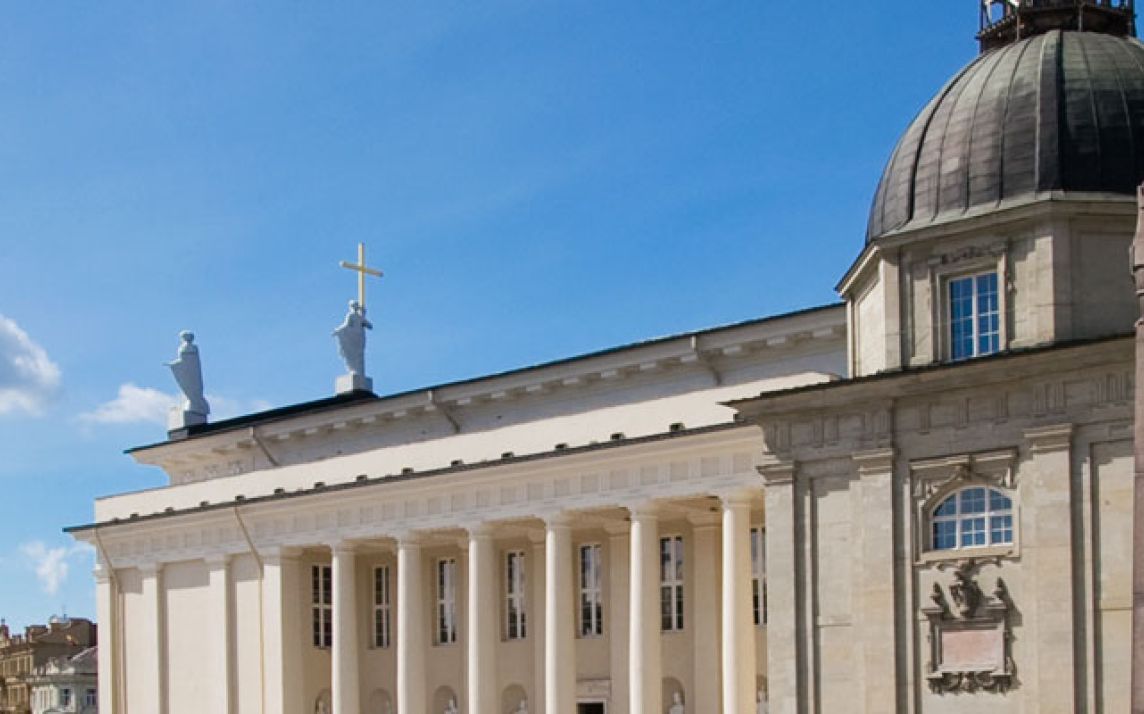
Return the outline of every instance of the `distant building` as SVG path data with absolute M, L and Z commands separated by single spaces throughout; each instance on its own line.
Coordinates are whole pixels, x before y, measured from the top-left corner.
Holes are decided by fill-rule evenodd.
M 52 660 L 72 658 L 97 644 L 97 627 L 92 621 L 80 618 L 71 619 L 53 616 L 47 625 L 33 625 L 26 628 L 23 635 L 11 635 L 9 627 L 0 620 L 0 714 L 28 714 L 32 713 L 31 698 L 31 681 L 37 669 L 44 667 Z M 83 709 L 73 710 L 64 709 L 58 711 L 88 711 Z
M 96 714 L 98 710 L 97 676 L 97 647 L 90 647 L 73 656 L 51 659 L 45 665 L 38 667 L 29 679 L 31 690 L 31 714 Z

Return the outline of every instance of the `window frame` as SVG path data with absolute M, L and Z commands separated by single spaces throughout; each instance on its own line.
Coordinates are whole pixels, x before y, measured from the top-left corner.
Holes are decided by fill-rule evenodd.
M 434 641 L 436 646 L 444 646 L 455 645 L 457 641 L 457 601 L 456 597 L 457 585 L 457 559 L 453 557 L 443 557 L 436 560 L 435 577 L 436 602 L 435 619 L 435 630 Z
M 1002 312 L 1002 281 L 1000 273 L 994 269 L 946 275 L 943 286 L 946 350 L 948 361 L 959 362 L 999 353 L 1003 350 Z M 967 318 L 970 331 L 970 353 L 962 355 L 955 355 L 956 345 L 954 338 L 955 322 L 953 312 L 955 304 L 953 293 L 955 286 L 967 282 L 969 289 L 970 310 Z M 993 287 L 994 311 L 983 312 L 981 308 L 982 290 L 979 282 L 990 277 L 994 283 Z M 980 321 L 991 314 L 996 321 L 996 330 L 985 334 L 980 331 Z M 989 351 L 981 351 L 981 341 L 986 334 L 995 334 L 995 348 Z
M 767 593 L 766 570 L 766 531 L 765 526 L 755 525 L 750 528 L 751 571 L 752 591 L 752 610 L 754 624 L 758 627 L 764 627 L 767 623 Z
M 583 638 L 603 637 L 604 633 L 604 609 L 602 581 L 603 563 L 603 551 L 602 544 L 598 542 L 588 542 L 577 545 L 578 601 L 577 611 L 578 627 L 578 637 Z M 589 561 L 585 561 L 585 552 L 590 554 Z M 585 617 L 585 612 L 590 613 L 590 617 Z
M 661 632 L 680 632 L 684 630 L 685 622 L 684 610 L 686 603 L 684 588 L 686 577 L 686 563 L 685 542 L 682 534 L 666 534 L 659 537 L 660 579 L 660 618 Z
M 984 550 L 1009 549 L 1015 547 L 1017 535 L 1017 508 L 1014 494 L 992 485 L 977 483 L 968 483 L 945 492 L 933 500 L 926 510 L 927 550 L 932 553 L 943 554 L 978 553 Z M 983 520 L 982 531 L 986 542 L 979 544 L 963 545 L 964 534 L 963 526 L 967 521 Z M 939 523 L 954 523 L 953 547 L 938 548 L 936 541 L 935 526 Z M 983 511 L 962 512 L 963 495 L 972 490 L 982 490 L 984 494 Z M 994 518 L 1008 518 L 1009 541 L 993 541 Z M 1008 500 L 1008 508 L 994 509 L 992 504 L 994 492 Z M 954 513 L 938 515 L 938 510 L 952 498 L 954 502 Z
M 522 548 L 505 551 L 504 560 L 505 589 L 504 593 L 505 613 L 503 634 L 505 641 L 519 641 L 527 638 L 527 576 L 526 553 Z M 514 570 L 514 560 L 516 565 Z
M 332 564 L 319 564 L 311 565 L 311 578 L 312 646 L 319 649 L 330 649 L 333 645 L 332 602 Z
M 374 648 L 381 649 L 388 649 L 392 642 L 392 591 L 391 572 L 389 563 L 373 567 L 373 622 L 372 643 Z

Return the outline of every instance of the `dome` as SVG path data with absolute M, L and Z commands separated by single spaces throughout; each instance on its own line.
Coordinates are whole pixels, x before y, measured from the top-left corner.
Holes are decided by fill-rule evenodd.
M 899 141 L 885 169 L 873 200 L 866 242 L 901 229 L 912 229 L 1029 200 L 1048 192 L 1072 191 L 1135 195 L 1135 188 L 1144 178 L 1144 45 L 1135 39 L 1108 34 L 1057 29 L 983 53 L 960 72 L 924 108 Z

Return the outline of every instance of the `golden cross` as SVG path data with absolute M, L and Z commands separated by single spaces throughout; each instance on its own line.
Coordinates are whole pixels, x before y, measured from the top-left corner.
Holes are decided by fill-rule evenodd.
M 340 261 L 340 267 L 352 270 L 358 273 L 358 302 L 364 310 L 366 301 L 365 298 L 365 279 L 366 275 L 378 277 L 382 277 L 383 273 L 381 271 L 367 267 L 365 263 L 365 251 L 363 243 L 358 243 L 358 261 L 356 264 L 345 261 Z

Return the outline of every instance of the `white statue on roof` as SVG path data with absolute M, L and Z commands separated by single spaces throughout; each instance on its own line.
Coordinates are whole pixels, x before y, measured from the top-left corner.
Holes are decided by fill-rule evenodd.
M 198 347 L 194 343 L 194 333 L 184 330 L 179 335 L 181 340 L 176 360 L 166 363 L 173 375 L 184 396 L 183 404 L 172 408 L 168 425 L 171 430 L 205 423 L 210 412 L 209 404 L 205 398 L 201 364 Z
M 338 339 L 339 353 L 347 369 L 347 374 L 337 380 L 337 393 L 341 393 L 372 389 L 372 382 L 365 374 L 365 353 L 366 335 L 365 330 L 372 329 L 372 325 L 365 316 L 365 308 L 356 300 L 350 300 L 348 311 L 342 323 L 332 334 Z

